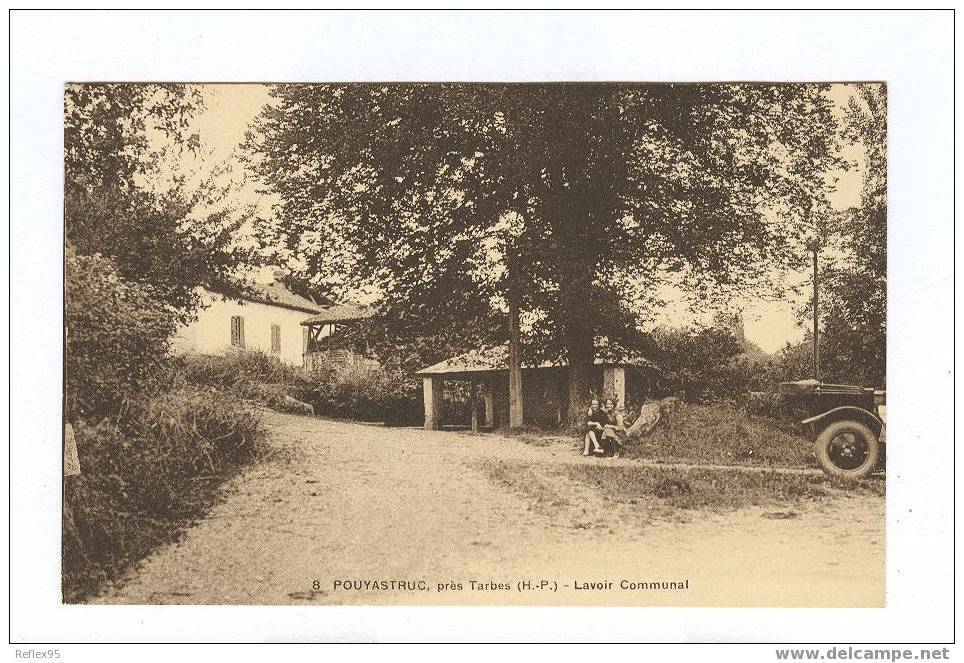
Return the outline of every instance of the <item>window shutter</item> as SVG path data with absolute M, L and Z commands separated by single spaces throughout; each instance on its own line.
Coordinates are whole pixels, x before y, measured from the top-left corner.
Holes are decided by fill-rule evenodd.
M 271 352 L 280 354 L 281 348 L 281 329 L 279 325 L 271 325 Z
M 232 316 L 231 321 L 231 345 L 240 348 L 245 348 L 244 339 L 244 320 L 242 316 Z
M 309 327 L 302 327 L 303 333 L 303 354 L 307 354 L 308 350 L 309 334 Z

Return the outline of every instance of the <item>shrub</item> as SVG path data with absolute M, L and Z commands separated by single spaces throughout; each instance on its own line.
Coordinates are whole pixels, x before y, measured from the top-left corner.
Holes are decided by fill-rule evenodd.
M 762 417 L 788 422 L 794 422 L 803 418 L 802 414 L 789 405 L 785 397 L 778 393 L 772 392 L 748 392 L 742 405 L 742 409 L 745 413 L 753 416 Z
M 193 383 L 226 390 L 242 398 L 254 401 L 278 410 L 295 414 L 310 415 L 314 413 L 312 406 L 302 401 L 300 371 L 283 363 L 278 358 L 259 351 L 244 351 L 215 356 L 197 356 L 185 357 L 180 362 L 187 380 Z
M 166 360 L 169 338 L 177 326 L 178 316 L 176 312 L 158 303 L 157 294 L 150 285 L 124 280 L 109 260 L 99 255 L 89 256 L 79 255 L 68 245 L 65 255 L 65 399 L 67 420 L 78 417 L 95 418 L 118 410 L 124 401 L 150 385 Z
M 107 418 L 92 424 L 80 419 L 74 423 L 83 474 L 66 481 L 64 512 L 63 569 L 64 599 L 71 603 L 94 591 L 101 581 L 116 579 L 131 565 L 160 544 L 173 539 L 189 520 L 202 514 L 216 500 L 216 486 L 259 455 L 264 432 L 257 415 L 236 398 L 222 392 L 184 385 L 145 395 L 131 402 L 116 419 Z
M 277 358 L 259 351 L 245 351 L 216 356 L 191 356 L 181 360 L 186 379 L 193 383 L 226 390 L 242 398 L 251 400 L 282 411 L 299 414 L 312 414 L 366 421 L 377 421 L 395 425 L 420 424 L 422 413 L 417 384 L 400 370 L 389 369 L 372 362 L 361 362 L 314 373 L 306 373 L 283 363 Z
M 243 397 L 250 397 L 253 385 L 277 384 L 282 385 L 293 385 L 300 371 L 286 364 L 276 357 L 260 351 L 232 351 L 222 355 L 193 355 L 182 358 L 181 363 L 186 378 L 193 383 L 231 390 Z
M 138 504 L 146 509 L 160 508 L 170 515 L 177 515 L 184 479 L 205 476 L 217 477 L 254 458 L 258 442 L 263 434 L 258 416 L 248 407 L 222 392 L 186 387 L 158 394 L 134 408 L 129 424 L 130 440 L 121 458 L 127 467 L 114 466 L 113 471 L 129 476 L 135 483 L 134 495 Z
M 381 367 L 373 363 L 363 363 L 312 374 L 301 374 L 298 379 L 301 398 L 313 406 L 316 413 L 328 416 L 367 421 L 380 421 L 390 425 L 414 425 L 420 423 L 422 415 L 421 402 L 415 385 L 411 379 L 400 371 L 395 371 Z
M 746 391 L 746 385 L 739 377 L 739 372 L 732 370 L 731 363 L 742 351 L 740 343 L 730 330 L 721 328 L 687 329 L 659 328 L 652 333 L 654 348 L 652 359 L 658 368 L 654 377 L 654 395 L 682 395 L 688 400 L 699 400 Z

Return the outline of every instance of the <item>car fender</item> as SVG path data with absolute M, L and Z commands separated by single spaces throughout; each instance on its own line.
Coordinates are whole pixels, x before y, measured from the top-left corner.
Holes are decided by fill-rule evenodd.
M 833 422 L 841 420 L 851 419 L 867 425 L 879 437 L 883 428 L 883 422 L 881 418 L 868 410 L 854 406 L 841 406 L 812 417 L 803 420 L 800 422 L 816 435 L 818 431 Z

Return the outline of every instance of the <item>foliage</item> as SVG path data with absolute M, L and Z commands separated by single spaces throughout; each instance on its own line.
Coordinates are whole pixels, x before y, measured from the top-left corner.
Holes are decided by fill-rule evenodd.
M 283 412 L 306 415 L 314 414 L 313 408 L 302 400 L 304 393 L 303 375 L 300 371 L 284 363 L 278 358 L 260 351 L 233 351 L 226 354 L 214 356 L 197 355 L 180 358 L 179 363 L 187 380 L 195 384 L 212 387 Z
M 275 102 L 264 111 L 247 139 L 253 165 L 267 187 L 282 197 L 275 223 L 261 228 L 265 241 L 280 243 L 335 288 L 376 290 L 386 321 L 406 327 L 409 336 L 429 336 L 441 329 L 476 332 L 478 322 L 503 309 L 509 293 L 507 263 L 518 266 L 522 314 L 533 322 L 531 341 L 539 352 L 569 357 L 571 403 L 584 401 L 597 335 L 616 343 L 655 298 L 656 287 L 667 274 L 684 280 L 704 299 L 763 279 L 773 265 L 794 263 L 807 211 L 825 205 L 828 186 L 824 173 L 839 165 L 830 103 L 819 86 L 756 84 L 732 85 L 671 85 L 340 84 L 275 86 Z M 456 342 L 462 351 L 478 346 L 470 333 Z M 490 342 L 504 341 L 505 327 L 493 327 Z
M 216 356 L 192 356 L 179 360 L 187 380 L 195 384 L 209 386 L 278 410 L 307 415 L 307 406 L 318 415 L 366 421 L 375 421 L 398 425 L 415 425 L 423 422 L 418 382 L 407 373 L 384 367 L 369 361 L 343 366 L 333 366 L 328 370 L 310 374 L 291 367 L 263 352 L 245 351 Z
M 326 343 L 333 348 L 344 348 L 373 358 L 387 370 L 410 375 L 421 369 L 466 351 L 465 347 L 470 341 L 475 348 L 485 345 L 485 339 L 505 336 L 506 318 L 492 313 L 478 317 L 469 323 L 440 325 L 433 328 L 426 328 L 419 322 L 407 316 L 398 316 L 397 312 L 387 311 L 356 323 L 342 330 L 336 336 L 326 337 Z
M 752 416 L 761 417 L 787 423 L 798 421 L 806 417 L 791 408 L 786 398 L 781 394 L 775 391 L 751 391 L 746 394 L 745 399 L 742 403 L 742 411 Z
M 860 206 L 846 211 L 836 220 L 831 241 L 838 251 L 826 258 L 821 270 L 821 378 L 827 381 L 857 384 L 884 388 L 886 383 L 886 330 L 887 225 L 886 210 L 886 88 L 882 85 L 858 86 L 848 105 L 846 121 L 847 137 L 864 147 L 865 155 Z M 808 307 L 804 315 L 812 313 Z
M 671 415 L 666 425 L 661 425 L 637 444 L 626 446 L 625 455 L 658 460 L 662 462 L 685 462 L 709 464 L 738 464 L 778 466 L 815 466 L 810 442 L 801 435 L 797 426 L 787 420 L 755 415 L 729 405 L 697 404 L 687 403 Z
M 844 317 L 845 313 L 831 313 L 824 319 L 820 343 L 821 365 L 821 379 L 827 382 L 862 385 L 881 389 L 886 388 L 886 338 L 885 295 L 881 292 L 883 296 L 874 306 L 878 304 L 880 317 L 869 324 L 862 324 L 851 318 Z M 869 302 L 855 302 L 856 306 L 863 306 Z M 856 311 L 854 307 L 847 309 L 848 314 Z M 841 301 L 842 307 L 848 306 Z
M 423 417 L 421 398 L 416 384 L 409 374 L 368 363 L 361 363 L 312 374 L 304 374 L 300 381 L 300 398 L 312 405 L 316 413 L 320 415 L 366 421 L 377 421 L 392 425 L 417 425 L 422 423 Z
M 257 456 L 263 432 L 251 410 L 228 392 L 191 387 L 169 362 L 169 339 L 178 326 L 190 319 L 197 302 L 194 288 L 226 278 L 245 256 L 233 246 L 234 235 L 246 217 L 224 204 L 225 191 L 208 180 L 189 190 L 184 176 L 173 175 L 165 188 L 160 136 L 165 136 L 177 151 L 197 149 L 197 138 L 188 132 L 190 116 L 199 108 L 200 95 L 190 86 L 153 84 L 70 84 L 65 91 L 65 419 L 75 427 L 83 475 L 65 479 L 63 558 L 64 597 L 69 601 L 81 599 L 103 581 L 116 578 L 158 544 L 171 540 L 183 526 L 213 503 L 218 485 L 239 467 Z
M 130 402 L 124 415 L 94 423 L 78 418 L 74 424 L 82 475 L 65 479 L 63 559 L 63 587 L 65 602 L 75 602 L 95 591 L 105 580 L 115 580 L 158 545 L 173 540 L 188 522 L 202 514 L 216 499 L 216 487 L 243 465 L 260 456 L 263 431 L 256 414 L 228 393 L 177 384 Z
M 189 132 L 191 117 L 202 107 L 201 91 L 196 87 L 180 84 L 146 84 L 96 83 L 66 85 L 64 99 L 65 179 L 69 188 L 80 184 L 131 193 L 146 180 L 159 174 L 163 139 L 167 139 L 180 152 L 198 149 L 198 136 Z
M 205 189 L 189 195 L 180 190 L 160 196 L 139 191 L 124 194 L 112 189 L 75 187 L 68 190 L 65 206 L 67 240 L 79 254 L 103 254 L 111 260 L 121 276 L 130 281 L 151 283 L 158 305 L 172 307 L 180 312 L 182 321 L 188 321 L 198 304 L 196 286 L 219 287 L 230 279 L 237 267 L 250 259 L 249 253 L 235 246 L 235 235 L 249 218 L 226 206 L 195 219 L 198 207 L 217 204 L 216 196 L 210 197 Z
M 170 337 L 178 324 L 177 315 L 159 303 L 153 286 L 123 279 L 109 260 L 99 255 L 89 256 L 79 255 L 68 245 L 65 257 L 65 404 L 67 421 L 73 421 L 75 417 L 99 417 L 118 410 L 124 402 L 149 386 L 165 363 Z
M 65 89 L 64 155 L 65 177 L 69 189 L 78 184 L 103 187 L 129 194 L 145 180 L 159 173 L 160 152 L 156 139 L 162 137 L 169 139 L 179 151 L 198 149 L 198 136 L 189 132 L 190 119 L 203 106 L 199 88 L 181 84 L 146 84 L 99 83 L 95 84 L 69 84 Z
M 682 395 L 688 400 L 697 400 L 716 396 L 733 395 L 746 391 L 747 385 L 740 371 L 734 368 L 734 362 L 743 349 L 735 335 L 729 329 L 714 327 L 693 329 L 661 327 L 650 334 L 651 348 L 646 356 L 657 366 L 653 379 L 652 391 L 654 395 Z
M 131 410 L 127 426 L 131 435 L 122 460 L 111 466 L 116 473 L 123 464 L 132 497 L 140 507 L 156 510 L 159 515 L 177 515 L 180 496 L 178 486 L 170 481 L 172 476 L 191 477 L 220 474 L 225 468 L 242 464 L 252 459 L 258 441 L 263 434 L 257 414 L 237 399 L 222 392 L 185 386 L 153 394 Z
M 821 365 L 821 379 L 826 382 L 858 385 L 881 388 L 885 387 L 884 346 L 877 348 L 864 348 L 861 344 L 861 332 L 838 319 L 826 320 L 820 337 Z M 807 331 L 800 342 L 787 344 L 776 354 L 747 366 L 747 388 L 752 391 L 773 391 L 780 382 L 813 378 L 813 349 L 811 332 Z M 877 339 L 873 342 L 884 343 L 884 339 Z
M 257 350 L 233 351 L 218 355 L 191 355 L 180 358 L 179 363 L 185 373 L 186 379 L 195 384 L 227 390 L 242 398 L 249 398 L 252 385 L 290 385 L 294 383 L 301 371 L 286 364 L 276 357 Z
M 231 185 L 216 185 L 224 170 L 216 167 L 208 177 L 190 185 L 177 157 L 198 149 L 198 136 L 190 132 L 190 120 L 203 106 L 200 91 L 193 86 L 161 84 L 69 84 L 65 91 L 65 230 L 67 240 L 79 254 L 107 256 L 125 279 L 152 283 L 159 304 L 177 308 L 185 321 L 198 303 L 194 291 L 197 285 L 218 285 L 252 256 L 234 241 L 240 228 L 251 221 L 251 210 L 237 209 L 228 202 Z

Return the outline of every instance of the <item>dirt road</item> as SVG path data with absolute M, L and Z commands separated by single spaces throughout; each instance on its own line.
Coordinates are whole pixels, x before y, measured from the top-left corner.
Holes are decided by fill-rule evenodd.
M 272 413 L 267 415 L 275 454 L 226 484 L 223 501 L 177 543 L 155 552 L 123 582 L 92 599 L 97 603 L 278 604 L 536 604 L 872 606 L 884 603 L 884 498 L 849 494 L 804 504 L 752 507 L 728 513 L 685 511 L 666 518 L 665 510 L 628 522 L 585 485 L 553 477 L 552 490 L 560 499 L 548 505 L 494 481 L 487 468 L 495 461 L 516 463 L 534 476 L 565 463 L 633 463 L 623 459 L 582 459 L 572 445 L 532 446 L 498 436 L 385 428 Z M 632 507 L 642 513 L 650 507 L 643 503 Z

